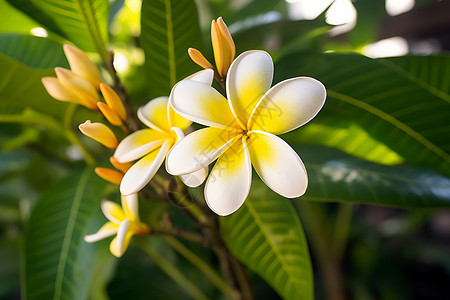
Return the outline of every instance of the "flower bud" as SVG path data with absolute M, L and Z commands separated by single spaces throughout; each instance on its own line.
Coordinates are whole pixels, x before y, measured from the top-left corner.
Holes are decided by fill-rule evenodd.
M 118 141 L 113 132 L 105 125 L 101 123 L 92 123 L 89 119 L 84 123 L 79 125 L 79 128 L 82 133 L 91 138 L 102 144 L 108 148 L 114 149 L 118 146 Z
M 120 126 L 124 123 L 122 121 L 116 112 L 109 107 L 109 106 L 102 102 L 97 102 L 97 105 L 99 109 L 105 117 L 112 125 L 116 126 Z
M 126 121 L 127 117 L 125 108 L 122 101 L 115 91 L 110 87 L 107 85 L 101 82 L 100 86 L 100 90 L 107 104 L 110 109 L 115 111 L 115 113 L 119 116 L 122 121 Z
M 96 110 L 96 104 L 99 98 L 97 92 L 90 82 L 84 78 L 80 76 L 69 70 L 62 68 L 58 67 L 54 69 L 60 83 L 66 88 L 70 90 L 81 98 L 90 103 L 90 106 L 93 106 Z
M 107 181 L 111 183 L 119 185 L 121 182 L 124 175 L 124 174 L 118 171 L 112 169 L 106 168 L 97 167 L 96 169 L 95 167 L 95 173 L 100 177 L 106 181 Z
M 64 44 L 63 48 L 71 69 L 77 75 L 81 76 L 87 80 L 98 90 L 99 86 L 102 81 L 97 67 L 83 51 L 77 47 L 68 44 Z
M 227 72 L 230 66 L 234 59 L 235 55 L 235 45 L 226 25 L 221 17 L 217 18 L 217 22 L 213 20 L 211 26 L 211 34 L 213 50 L 217 69 L 218 72 L 222 78 L 226 77 Z
M 59 101 L 76 103 L 85 106 L 90 109 L 96 109 L 96 106 L 93 106 L 91 102 L 87 101 L 83 98 L 78 95 L 70 89 L 69 89 L 62 85 L 60 81 L 56 78 L 52 77 L 43 77 L 41 80 L 45 88 L 50 95 L 51 96 Z
M 201 52 L 196 49 L 192 48 L 188 48 L 188 53 L 191 59 L 198 65 L 205 69 L 213 69 L 214 71 L 214 68 L 210 62 L 205 58 Z

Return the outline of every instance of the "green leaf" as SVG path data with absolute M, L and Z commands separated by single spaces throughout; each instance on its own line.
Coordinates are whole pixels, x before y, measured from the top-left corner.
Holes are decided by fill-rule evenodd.
M 61 45 L 50 39 L 27 35 L 15 34 L 2 34 L 0 37 L 0 53 L 16 60 L 30 67 L 37 69 L 50 69 L 58 66 L 68 68 L 68 63 L 66 59 Z
M 300 221 L 292 205 L 291 201 L 273 193 L 259 180 L 253 180 L 250 194 L 242 207 L 236 212 L 230 216 L 221 218 L 221 226 L 227 246 L 244 264 L 264 279 L 285 299 L 293 299 L 297 300 L 308 299 L 313 299 L 313 280 L 312 271 L 308 248 Z
M 437 93 L 427 85 L 419 85 L 413 78 L 414 73 L 399 70 L 390 66 L 385 60 L 375 60 L 356 54 L 333 54 L 323 55 L 313 58 L 304 59 L 298 54 L 283 58 L 277 65 L 276 69 L 283 78 L 287 77 L 308 75 L 318 79 L 323 82 L 327 89 L 328 97 L 324 107 L 319 115 L 328 114 L 340 119 L 355 122 L 374 138 L 380 141 L 410 162 L 422 166 L 435 168 L 450 175 L 450 145 L 448 138 L 450 131 L 448 124 L 450 113 L 450 104 L 447 93 L 441 94 Z M 448 71 L 444 71 L 450 60 L 450 56 L 441 56 L 435 59 L 440 61 L 440 65 L 434 64 L 433 72 L 445 75 L 440 79 L 450 83 L 450 77 Z M 363 140 L 355 142 L 354 147 L 365 147 Z
M 432 170 L 408 166 L 388 166 L 374 163 L 359 159 L 337 150 L 324 147 L 303 145 L 303 146 L 294 147 L 306 165 L 309 180 L 307 193 L 297 201 L 308 200 L 330 202 L 343 202 L 353 204 L 369 204 L 390 206 L 402 208 L 437 208 L 450 206 L 450 179 Z
M 28 107 L 36 110 L 42 112 L 56 116 L 60 116 L 62 112 L 66 109 L 67 104 L 58 101 L 49 96 L 49 95 L 41 83 L 41 78 L 47 76 L 54 76 L 53 70 L 37 70 L 24 65 L 4 55 L 0 54 L 0 68 L 3 72 L 0 72 L 0 102 L 9 106 L 22 107 Z
M 198 70 L 198 68 L 190 59 L 187 52 L 189 47 L 199 48 L 201 44 L 201 32 L 199 27 L 197 10 L 193 0 L 153 0 L 155 1 L 144 0 L 142 5 L 141 18 L 141 25 L 142 31 L 140 41 L 145 54 L 145 64 L 147 72 L 147 79 L 150 98 L 161 96 L 168 96 L 173 85 L 178 81 Z
M 108 59 L 104 44 L 108 41 L 108 25 L 109 7 L 108 0 L 30 0 L 34 5 L 49 16 L 65 34 L 69 40 L 85 51 L 95 51 L 101 55 L 103 59 Z
M 64 33 L 61 30 L 50 17 L 46 14 L 30 0 L 0 0 L 7 2 L 12 6 L 16 8 L 17 10 L 22 12 L 37 23 L 35 27 L 41 25 L 47 29 L 56 33 L 64 37 Z M 28 23 L 30 21 L 22 15 L 20 18 L 24 20 Z M 4 14 L 7 16 L 10 14 L 2 11 L 0 14 Z M 18 19 L 14 19 L 14 22 L 18 22 Z
M 283 137 L 288 143 L 295 144 L 295 143 L 302 144 L 306 143 L 313 144 L 321 144 L 325 146 L 333 147 L 339 149 L 357 157 L 374 162 L 389 165 L 396 165 L 404 162 L 404 159 L 386 145 L 375 139 L 365 130 L 360 126 L 350 120 L 344 120 L 338 117 L 329 115 L 325 115 L 321 113 L 315 117 L 314 121 L 294 131 L 287 134 Z
M 36 205 L 31 215 L 25 231 L 24 249 L 23 295 L 25 299 L 85 299 L 91 274 L 91 266 L 95 248 L 94 246 L 83 241 L 83 235 L 87 233 L 89 221 L 94 212 L 99 209 L 100 198 L 105 184 L 91 171 L 87 169 L 82 172 L 76 172 L 58 184 L 52 187 L 44 193 Z

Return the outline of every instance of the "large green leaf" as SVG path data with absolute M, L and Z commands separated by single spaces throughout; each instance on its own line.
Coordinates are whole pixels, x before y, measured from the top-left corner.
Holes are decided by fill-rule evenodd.
M 141 44 L 145 54 L 145 64 L 148 76 L 148 87 L 150 97 L 164 96 L 168 96 L 172 87 L 176 82 L 193 73 L 199 68 L 190 60 L 187 51 L 189 47 L 198 48 L 201 43 L 201 32 L 199 26 L 196 6 L 193 0 L 144 0 L 141 13 Z
M 0 37 L 0 53 L 10 57 L 30 67 L 37 69 L 50 69 L 58 66 L 68 68 L 68 63 L 66 59 L 61 45 L 50 39 L 27 35 L 15 34 L 2 34 Z
M 21 19 L 14 19 L 13 23 L 24 21 L 30 25 L 34 25 L 23 15 L 27 16 L 38 23 L 34 27 L 41 25 L 47 29 L 52 31 L 64 37 L 64 34 L 61 30 L 50 17 L 46 14 L 30 0 L 1 0 L 9 3 L 9 4 L 17 9 L 17 12 L 20 11 L 24 14 L 19 17 Z M 5 14 L 6 19 L 10 16 L 11 12 L 7 11 L 6 12 L 2 10 L 0 14 Z M 14 11 L 13 11 L 14 15 L 19 15 Z M 6 22 L 8 20 L 2 19 Z M 14 26 L 13 24 L 8 26 Z M 2 26 L 7 26 L 6 24 Z
M 251 192 L 244 204 L 238 211 L 230 216 L 221 218 L 221 224 L 226 243 L 232 252 L 248 267 L 269 283 L 283 298 L 299 300 L 306 299 L 313 299 L 313 280 L 312 271 L 308 248 L 300 222 L 291 201 L 273 193 L 268 193 L 268 188 L 258 180 L 254 180 Z
M 294 146 L 304 162 L 308 173 L 309 182 L 306 194 L 298 199 L 299 201 L 306 200 L 329 202 L 342 202 L 356 204 L 362 203 L 366 204 L 383 205 L 404 208 L 433 208 L 450 207 L 450 179 L 432 170 L 408 166 L 388 166 L 365 161 L 334 149 L 317 146 Z
M 30 0 L 32 4 L 38 8 L 54 21 L 68 39 L 84 50 L 97 52 L 106 58 L 105 45 L 108 39 L 108 25 L 109 7 L 108 0 Z
M 45 76 L 54 76 L 54 72 L 51 70 L 36 70 L 22 64 L 4 55 L 0 54 L 0 68 L 3 72 L 0 72 L 0 102 L 11 106 L 32 108 L 38 111 L 54 115 L 60 115 L 65 109 L 67 105 L 52 98 L 49 95 L 41 83 L 41 78 Z
M 302 55 L 298 54 L 283 58 L 277 65 L 278 75 L 283 78 L 302 75 L 307 75 L 317 78 L 325 84 L 328 94 L 328 98 L 321 114 L 328 114 L 335 118 L 356 122 L 374 138 L 380 141 L 409 161 L 415 164 L 438 169 L 450 175 L 450 145 L 449 141 L 450 131 L 448 124 L 450 109 L 448 94 L 435 92 L 429 85 L 419 84 L 413 77 L 414 73 L 390 67 L 386 60 L 374 60 L 355 54 L 339 54 L 333 53 L 319 56 L 315 58 L 302 59 Z M 432 66 L 432 71 L 443 76 L 438 79 L 450 82 L 450 74 L 444 70 L 450 61 L 450 56 L 441 56 L 435 58 L 441 62 Z M 365 147 L 363 140 L 355 142 L 354 147 Z
M 83 235 L 87 233 L 89 221 L 94 212 L 99 209 L 100 198 L 105 184 L 91 171 L 87 169 L 82 172 L 76 172 L 44 193 L 34 208 L 26 227 L 24 244 L 23 248 L 24 252 L 23 292 L 24 299 L 85 299 L 90 278 L 91 265 L 94 254 L 95 247 L 83 241 Z

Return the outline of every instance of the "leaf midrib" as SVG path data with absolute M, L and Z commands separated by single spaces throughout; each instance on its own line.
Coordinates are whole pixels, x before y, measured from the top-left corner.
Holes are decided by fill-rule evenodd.
M 288 266 L 284 258 L 284 257 L 274 245 L 271 240 L 270 235 L 266 230 L 262 221 L 259 217 L 251 202 L 250 201 L 246 201 L 247 208 L 248 208 L 250 213 L 252 214 L 256 224 L 261 228 L 261 233 L 266 237 L 266 241 L 270 244 L 270 247 L 275 254 L 277 258 L 277 260 L 282 264 L 284 271 L 285 269 L 287 273 L 289 273 L 287 285 L 288 283 L 293 284 L 292 279 L 293 274 L 291 270 Z
M 69 218 L 65 232 L 61 250 L 59 258 L 58 263 L 55 281 L 54 295 L 53 299 L 60 299 L 62 290 L 62 285 L 64 278 L 64 274 L 70 248 L 70 244 L 80 206 L 81 204 L 82 197 L 88 182 L 88 178 L 90 177 L 90 173 L 87 168 L 82 174 L 76 188 L 73 201 L 70 210 Z
M 347 95 L 342 94 L 336 91 L 328 89 L 327 91 L 328 95 L 340 101 L 350 104 L 366 111 L 391 124 L 395 127 L 401 130 L 431 151 L 443 159 L 447 162 L 450 162 L 450 155 L 437 146 L 422 135 L 404 123 L 397 119 L 391 115 L 371 105 L 360 100 L 354 98 Z

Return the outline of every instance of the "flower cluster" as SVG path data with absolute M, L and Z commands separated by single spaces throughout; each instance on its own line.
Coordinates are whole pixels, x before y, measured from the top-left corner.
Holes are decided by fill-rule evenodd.
M 169 96 L 153 99 L 137 110 L 137 118 L 149 128 L 134 131 L 119 142 L 112 130 L 104 124 L 87 121 L 79 126 L 80 131 L 114 151 L 110 161 L 116 169 L 96 168 L 97 174 L 109 182 L 119 184 L 122 197 L 122 208 L 117 204 L 107 201 L 102 202 L 102 210 L 109 221 L 96 233 L 85 237 L 85 241 L 92 242 L 117 233 L 109 248 L 115 256 L 120 257 L 126 249 L 132 236 L 151 232 L 149 227 L 140 221 L 138 216 L 137 193 L 149 183 L 165 160 L 165 168 L 169 174 L 179 176 L 187 186 L 194 187 L 201 185 L 205 180 L 204 192 L 206 203 L 216 214 L 225 216 L 234 212 L 243 204 L 249 193 L 252 179 L 252 167 L 269 188 L 287 198 L 299 197 L 305 193 L 308 181 L 306 170 L 300 157 L 287 143 L 277 136 L 295 129 L 310 121 L 321 109 L 326 99 L 326 90 L 322 83 L 310 77 L 298 77 L 286 80 L 272 86 L 274 68 L 272 58 L 267 52 L 258 50 L 246 51 L 235 58 L 235 44 L 222 18 L 218 18 L 210 27 L 216 69 L 198 50 L 190 48 L 188 52 L 193 61 L 205 69 L 182 80 L 173 87 Z M 58 100 L 81 104 L 91 109 L 99 109 L 112 126 L 122 126 L 127 120 L 126 111 L 121 100 L 114 90 L 101 80 L 97 68 L 81 50 L 73 46 L 64 45 L 64 49 L 72 70 L 56 69 L 57 78 L 43 78 L 42 81 L 49 93 Z M 214 77 L 224 88 L 226 97 L 212 86 Z M 193 121 L 206 127 L 187 134 Z M 100 102 L 97 91 L 101 92 L 106 103 Z M 215 161 L 214 165 L 208 175 L 208 166 Z

